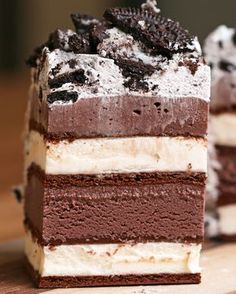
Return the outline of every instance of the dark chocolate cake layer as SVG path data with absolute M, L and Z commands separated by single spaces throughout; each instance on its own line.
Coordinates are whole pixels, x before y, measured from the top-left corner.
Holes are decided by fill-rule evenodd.
M 179 284 L 199 284 L 201 281 L 201 273 L 191 274 L 167 274 L 145 275 L 135 275 L 113 276 L 60 276 L 40 277 L 39 273 L 34 270 L 26 258 L 26 266 L 28 271 L 31 275 L 34 281 L 36 286 L 40 288 L 65 288 L 88 287 L 115 286 L 150 285 L 156 285 Z
M 216 147 L 217 153 L 217 157 L 220 163 L 223 168 L 219 169 L 219 175 L 220 181 L 235 185 L 235 189 L 236 187 L 236 147 L 217 145 Z M 236 131 L 235 129 L 235 133 L 236 135 Z
M 47 175 L 42 177 L 36 168 L 31 168 L 29 175 L 25 205 L 26 223 L 37 238 L 44 245 L 95 243 L 106 243 L 162 241 L 173 242 L 202 242 L 203 234 L 203 218 L 204 206 L 203 202 L 205 179 L 205 173 L 156 173 L 121 175 L 87 176 L 60 176 Z
M 236 204 L 236 185 L 235 185 L 232 187 L 230 192 L 228 192 L 228 185 L 225 183 L 221 183 L 219 191 L 219 197 L 217 201 L 217 205 L 218 207 L 227 205 Z
M 222 167 L 218 170 L 219 182 L 219 197 L 217 203 L 218 206 L 230 205 L 231 204 L 236 204 L 236 147 L 224 146 L 217 145 L 216 147 L 218 159 Z
M 208 111 L 208 103 L 202 99 L 192 98 L 179 98 L 167 99 L 155 97 L 122 96 L 120 97 L 109 97 L 81 99 L 73 104 L 57 105 L 51 105 L 47 107 L 43 102 L 40 107 L 40 100 L 36 99 L 31 111 L 30 129 L 36 130 L 44 134 L 48 138 L 57 140 L 64 139 L 92 138 L 99 137 L 115 137 L 142 136 L 190 136 L 201 137 L 205 136 L 207 131 Z
M 221 240 L 227 242 L 236 242 L 236 234 L 232 235 L 229 235 L 221 234 L 220 237 Z

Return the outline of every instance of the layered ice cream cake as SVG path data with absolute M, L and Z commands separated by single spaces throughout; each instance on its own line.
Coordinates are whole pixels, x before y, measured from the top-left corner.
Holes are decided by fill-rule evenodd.
M 37 49 L 28 61 L 32 69 L 32 73 L 25 145 L 25 217 L 26 239 L 25 251 L 28 267 L 38 286 L 47 288 L 58 287 L 159 284 L 200 283 L 200 273 L 199 258 L 203 239 L 204 217 L 204 197 L 207 167 L 207 139 L 208 109 L 210 93 L 210 68 L 204 63 L 198 40 L 176 22 L 162 16 L 152 1 L 148 1 L 140 8 L 107 8 L 101 21 L 90 16 L 72 14 L 75 30 L 57 30 L 51 34 L 48 41 Z
M 220 26 L 212 33 L 207 38 L 205 44 L 205 54 L 206 60 L 212 68 L 212 90 L 210 126 L 212 141 L 210 160 L 209 189 L 207 203 L 207 231 L 209 236 L 219 236 L 224 239 L 236 241 L 236 146 L 236 30 L 225 26 Z

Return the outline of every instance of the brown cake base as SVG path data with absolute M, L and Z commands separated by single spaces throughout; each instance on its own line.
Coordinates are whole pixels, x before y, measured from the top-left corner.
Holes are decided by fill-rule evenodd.
M 201 273 L 193 274 L 171 274 L 137 275 L 113 276 L 57 276 L 41 277 L 38 272 L 34 270 L 26 258 L 26 264 L 27 270 L 30 274 L 38 288 L 66 288 L 89 287 L 117 286 L 157 285 L 186 284 L 199 284 L 201 281 Z
M 231 242 L 236 242 L 236 234 L 234 235 L 226 235 L 222 234 L 220 237 L 220 238 L 222 241 Z

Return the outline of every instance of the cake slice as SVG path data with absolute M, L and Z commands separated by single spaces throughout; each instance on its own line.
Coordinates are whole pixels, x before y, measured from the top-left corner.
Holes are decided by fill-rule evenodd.
M 225 26 L 220 26 L 206 39 L 205 50 L 206 59 L 212 69 L 212 89 L 211 112 L 210 120 L 213 145 L 215 149 L 214 166 L 212 172 L 213 176 L 209 178 L 209 184 L 212 188 L 208 194 L 210 207 L 208 211 L 213 209 L 215 215 L 209 223 L 208 229 L 210 237 L 218 235 L 227 240 L 232 240 L 236 241 L 236 220 L 235 216 L 236 212 L 236 30 Z
M 104 20 L 100 22 L 92 17 L 78 14 L 71 15 L 77 32 L 56 30 L 44 45 L 37 49 L 29 61 L 32 68 L 32 80 L 28 114 L 28 128 L 25 147 L 26 176 L 25 199 L 26 255 L 28 266 L 38 286 L 47 288 L 66 287 L 121 285 L 200 283 L 199 257 L 203 240 L 204 197 L 207 166 L 207 140 L 208 108 L 210 92 L 210 70 L 203 60 L 198 40 L 177 23 L 160 15 L 149 1 L 142 9 L 116 8 L 106 10 Z

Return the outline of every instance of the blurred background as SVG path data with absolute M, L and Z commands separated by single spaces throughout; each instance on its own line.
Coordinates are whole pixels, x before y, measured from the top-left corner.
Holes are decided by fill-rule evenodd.
M 22 217 L 21 206 L 17 204 L 14 198 L 10 193 L 10 187 L 21 182 L 22 172 L 22 147 L 21 134 L 22 130 L 27 97 L 27 91 L 29 84 L 29 73 L 27 68 L 24 63 L 25 60 L 35 47 L 47 39 L 49 32 L 57 28 L 68 28 L 72 27 L 69 15 L 73 12 L 79 11 L 85 13 L 97 15 L 101 15 L 106 7 L 131 5 L 138 6 L 143 2 L 138 0 L 0 0 L 0 130 L 1 134 L 0 159 L 0 241 L 4 241 L 22 236 L 23 232 L 22 225 Z M 164 15 L 178 20 L 193 33 L 198 35 L 202 42 L 206 35 L 218 25 L 224 23 L 230 26 L 236 27 L 235 11 L 236 9 L 236 0 L 230 0 L 225 1 L 215 0 L 200 0 L 196 1 L 190 0 L 157 0 L 158 4 Z

